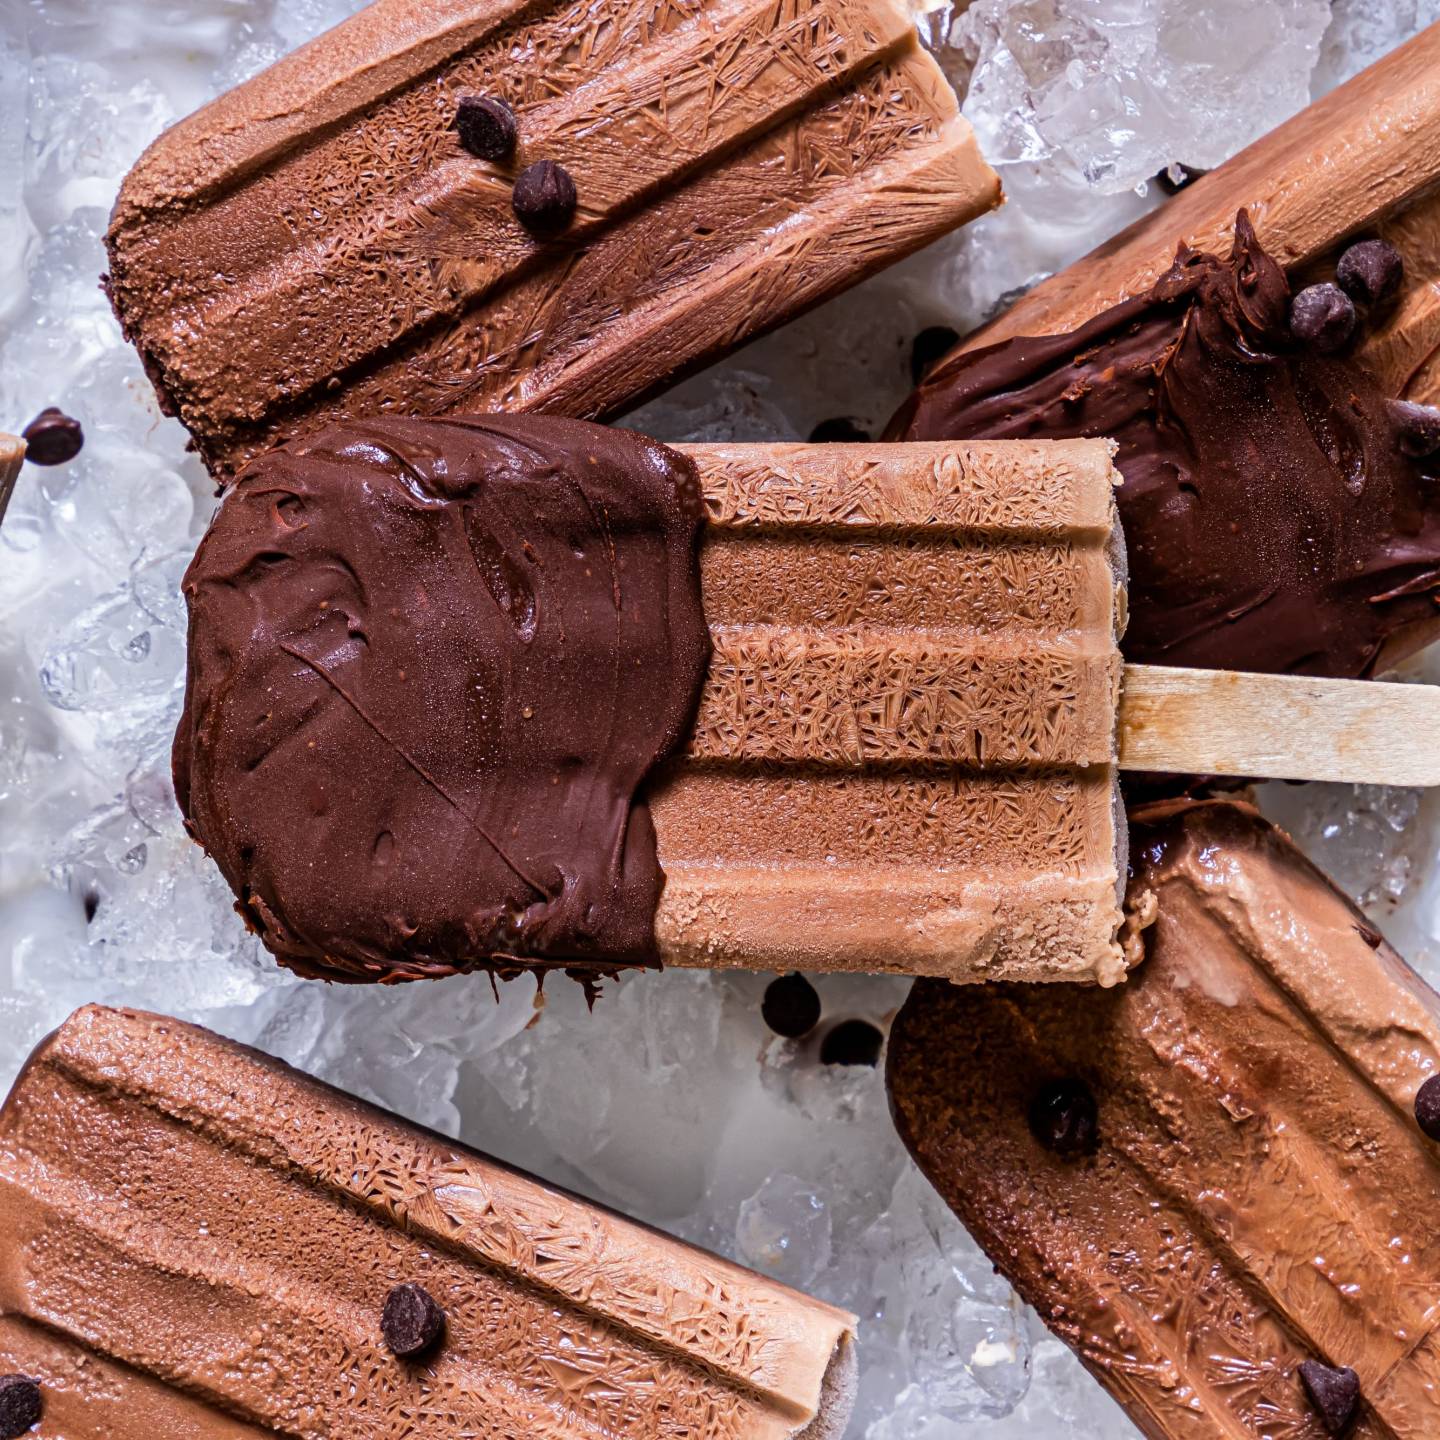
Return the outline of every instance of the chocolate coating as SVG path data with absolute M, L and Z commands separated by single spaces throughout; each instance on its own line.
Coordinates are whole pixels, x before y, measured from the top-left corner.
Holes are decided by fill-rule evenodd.
M 1373 379 L 1350 359 L 1323 356 L 1293 340 L 1288 328 L 1289 289 L 1282 269 L 1261 250 L 1242 211 L 1229 260 L 1182 249 L 1173 267 L 1149 292 L 1120 304 L 1068 335 L 1015 339 L 954 356 L 932 373 L 891 422 L 889 439 L 1114 436 L 1125 482 L 1118 496 L 1130 560 L 1129 623 L 1123 648 L 1130 661 L 1342 676 L 1364 676 L 1434 623 L 1440 580 L 1440 496 L 1420 462 L 1400 451 L 1396 422 Z
M 350 980 L 398 980 L 520 965 L 611 967 L 655 962 L 654 915 L 662 883 L 648 807 L 637 796 L 654 764 L 680 744 L 691 724 L 709 653 L 695 556 L 702 517 L 698 478 L 690 461 L 641 436 L 560 418 L 500 417 L 385 421 L 335 428 L 265 455 L 245 470 L 219 510 L 184 580 L 191 626 L 186 704 L 174 745 L 175 788 L 190 831 L 209 851 L 240 898 L 238 908 L 281 962 L 303 974 Z

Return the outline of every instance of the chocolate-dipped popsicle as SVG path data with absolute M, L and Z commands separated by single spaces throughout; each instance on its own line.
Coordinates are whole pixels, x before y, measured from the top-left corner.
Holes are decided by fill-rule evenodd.
M 934 369 L 890 425 L 894 438 L 1114 436 L 1124 483 L 1118 495 L 1131 563 L 1131 619 L 1125 642 L 1127 659 L 1149 663 L 1361 677 L 1431 637 L 1436 627 L 1440 570 L 1440 415 L 1396 403 L 1349 351 L 1355 304 L 1334 282 L 1322 282 L 1293 295 L 1282 268 L 1262 249 L 1246 212 L 1240 211 L 1228 257 L 1185 250 L 1154 286 L 1062 335 L 1005 339 L 992 346 L 961 350 Z
M 1412 440 L 1417 416 L 1390 412 L 1390 400 L 1427 402 L 1440 398 L 1440 198 L 1440 26 L 1433 26 L 1060 274 L 1043 283 L 974 335 L 932 374 L 891 425 L 896 437 L 1124 432 L 1122 506 L 1134 571 L 1129 658 L 1349 676 L 1372 673 L 1432 638 L 1440 560 L 1436 490 Z M 1355 308 L 1354 337 L 1340 352 L 1317 353 L 1334 334 L 1297 341 L 1275 272 L 1286 268 L 1292 293 L 1318 286 L 1334 309 Z M 1386 286 L 1355 285 L 1356 243 L 1373 252 L 1377 239 L 1393 249 Z M 1246 209 L 1255 233 L 1235 236 L 1235 214 Z
M 538 409 L 590 417 L 613 412 L 998 204 L 1001 190 L 901 0 L 806 0 L 780 7 L 753 0 L 703 0 L 683 5 L 555 0 L 521 10 L 499 0 L 380 0 L 167 132 L 144 155 L 122 187 L 108 235 L 111 298 L 165 405 L 185 423 L 212 472 L 226 478 L 267 445 L 352 417 Z
M 284 964 L 326 978 L 392 980 L 529 964 L 595 972 L 649 962 L 1116 980 L 1125 966 L 1115 941 L 1124 835 L 1116 799 L 1116 707 L 1123 584 L 1108 445 L 667 447 L 581 422 L 525 416 L 359 423 L 288 444 L 252 464 L 224 500 L 184 582 L 192 613 L 187 704 L 174 746 L 177 792 L 192 832 L 220 862 L 245 917 Z M 693 550 L 702 493 L 709 510 L 696 573 Z
M 639 1440 L 838 1440 L 849 1414 L 854 1382 L 854 1317 L 524 1175 L 207 1032 L 157 1015 L 87 1007 L 35 1051 L 0 1114 L 0 1373 L 13 1372 L 39 1391 L 42 1436 L 207 1440 L 450 1440 L 460 1433 L 518 1440 L 624 1435 Z M 407 1304 L 395 1292 L 440 1310 L 444 1324 L 408 1359 Z
M 888 1082 L 897 1123 L 916 1160 L 1000 1269 L 1153 1440 L 1368 1437 L 1420 1440 L 1440 1429 L 1440 1248 L 1428 1219 L 1440 1197 L 1440 1152 L 1417 1118 L 1416 1101 L 1440 1069 L 1440 999 L 1410 971 L 1361 914 L 1273 827 L 1245 805 L 1215 802 L 1154 807 L 1133 817 L 1130 902 L 1147 954 L 1126 985 L 1109 992 L 917 984 L 890 1034 Z

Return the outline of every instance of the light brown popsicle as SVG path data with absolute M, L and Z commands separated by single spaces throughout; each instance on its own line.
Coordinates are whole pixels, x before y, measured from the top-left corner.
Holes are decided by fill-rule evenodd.
M 715 650 L 688 752 L 650 797 L 665 880 L 656 931 L 666 963 L 933 973 L 955 979 L 1118 980 L 1125 966 L 1115 939 L 1125 843 L 1116 779 L 1116 713 L 1122 669 L 1116 639 L 1124 618 L 1123 547 L 1116 524 L 1109 442 L 682 447 L 698 465 L 710 515 L 701 555 L 702 592 Z
M 593 1440 L 610 1435 L 642 1440 L 836 1440 L 845 1427 L 854 1377 L 854 1317 L 498 1164 L 200 1029 L 155 1015 L 90 1007 L 77 1013 L 30 1058 L 0 1116 L 0 1371 L 37 1379 L 45 1402 L 39 1437 L 107 1435 L 119 1440 L 227 1440 L 274 1435 L 296 1440 L 425 1440 L 480 1434 L 502 1440 Z M 385 1347 L 379 1317 L 391 1286 L 420 1283 L 446 1313 L 444 1338 L 420 1359 L 402 1362 Z
M 992 322 L 966 338 L 959 349 L 970 350 L 1016 336 L 1066 333 L 1124 299 L 1143 293 L 1170 267 L 1179 241 L 1216 255 L 1228 252 L 1237 211 L 1246 208 L 1264 250 L 1292 272 L 1292 286 L 1333 278 L 1335 253 L 1349 240 L 1381 236 L 1396 246 L 1405 261 L 1405 282 L 1398 301 L 1384 322 L 1366 331 L 1356 352 L 1391 394 L 1429 405 L 1440 399 L 1440 104 L 1440 24 L 1434 25 L 1275 129 L 1070 267 L 1038 285 Z
M 381 0 L 167 132 L 143 156 L 121 189 L 108 236 L 114 306 L 165 402 L 190 429 L 208 465 L 223 477 L 265 446 L 345 417 L 537 409 L 588 417 L 611 413 L 1000 202 L 1000 188 L 900 0 L 675 0 L 657 7 L 646 0 L 549 0 L 539 7 L 498 0 Z M 561 236 L 535 236 L 511 212 L 514 177 L 542 158 L 564 166 L 578 189 L 578 211 Z M 495 96 L 513 108 L 519 136 L 513 161 L 481 161 L 461 148 L 452 123 L 462 94 Z

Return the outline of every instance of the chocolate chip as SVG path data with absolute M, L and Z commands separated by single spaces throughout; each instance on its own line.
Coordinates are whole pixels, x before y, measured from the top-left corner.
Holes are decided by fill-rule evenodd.
M 83 447 L 84 437 L 80 423 L 57 408 L 49 407 L 42 411 L 21 433 L 27 444 L 26 459 L 37 465 L 52 466 L 63 464 L 73 459 Z
M 1417 1123 L 1423 1132 L 1431 1139 L 1440 1141 L 1440 1075 L 1432 1075 L 1419 1088 L 1414 1099 L 1414 1111 Z
M 813 1030 L 821 1016 L 821 1000 L 813 985 L 801 974 L 793 973 L 776 979 L 769 984 L 762 1000 L 761 1013 L 766 1024 L 774 1033 L 787 1038 L 798 1039 Z
M 1206 168 L 1194 167 L 1178 162 L 1172 162 L 1155 175 L 1155 181 L 1168 196 L 1173 196 L 1209 172 Z
M 445 1316 L 440 1307 L 423 1287 L 413 1282 L 407 1282 L 396 1286 L 389 1292 L 382 1311 L 381 1328 L 386 1344 L 398 1356 L 409 1358 L 425 1352 L 439 1339 L 445 1327 Z
M 504 101 L 486 95 L 464 94 L 459 97 L 454 125 L 458 132 L 460 143 L 465 150 L 480 159 L 494 162 L 506 160 L 514 153 L 517 137 L 517 128 L 514 113 Z
M 1084 1081 L 1076 1078 L 1061 1078 L 1049 1082 L 1036 1093 L 1030 1105 L 1028 1117 L 1031 1131 L 1040 1144 L 1059 1155 L 1068 1158 L 1092 1152 L 1098 1140 L 1098 1108 L 1093 1094 Z
M 853 1019 L 839 1023 L 827 1033 L 821 1045 L 820 1056 L 822 1063 L 852 1066 L 876 1066 L 882 1049 L 884 1037 L 881 1031 L 868 1021 Z
M 1379 932 L 1369 925 L 1363 922 L 1356 922 L 1353 927 L 1364 943 L 1371 949 L 1378 949 L 1382 942 L 1383 938 Z
M 542 160 L 526 168 L 517 179 L 512 194 L 512 205 L 517 218 L 529 229 L 539 232 L 552 232 L 564 229 L 572 218 L 577 202 L 577 192 L 572 178 L 564 168 L 552 161 Z
M 1412 458 L 1423 458 L 1440 451 L 1440 409 L 1401 400 L 1388 400 L 1385 408 L 1396 430 L 1396 444 L 1402 453 Z
M 1325 1429 L 1332 1435 L 1340 1435 L 1354 1416 L 1359 1402 L 1360 1388 L 1358 1374 L 1349 1367 L 1331 1367 L 1310 1359 L 1300 1365 L 1299 1374 L 1305 1390 Z
M 1353 302 L 1337 285 L 1327 282 L 1308 286 L 1292 298 L 1289 319 L 1291 332 L 1296 339 L 1312 346 L 1321 353 L 1328 354 L 1339 350 L 1349 341 L 1355 329 L 1357 317 Z
M 1366 240 L 1348 247 L 1341 255 L 1336 268 L 1336 283 L 1355 301 L 1370 306 L 1379 306 L 1391 299 L 1399 290 L 1404 274 L 1404 263 L 1398 249 L 1383 240 Z
M 0 1440 L 16 1440 L 35 1425 L 41 1418 L 43 1406 L 40 1386 L 34 1379 L 18 1374 L 0 1375 Z
M 870 441 L 871 436 L 853 420 L 847 417 L 835 417 L 820 422 L 811 432 L 808 438 L 810 443 L 865 443 Z
M 918 384 L 925 375 L 960 339 L 959 333 L 950 326 L 937 325 L 924 328 L 915 337 L 912 343 L 910 366 L 912 383 Z

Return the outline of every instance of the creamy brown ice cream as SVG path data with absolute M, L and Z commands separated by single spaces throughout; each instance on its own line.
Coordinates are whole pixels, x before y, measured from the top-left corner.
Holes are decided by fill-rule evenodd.
M 1246 806 L 1216 802 L 1156 808 L 1134 817 L 1129 905 L 1145 929 L 1146 957 L 1126 985 L 1111 991 L 918 983 L 890 1035 L 889 1084 L 897 1125 L 918 1162 L 989 1255 L 1149 1436 L 1162 1440 L 1322 1439 L 1358 1380 L 1351 1436 L 1427 1440 L 1440 1430 L 1440 1245 L 1431 1220 L 1440 1197 L 1440 1151 L 1416 1121 L 1417 1092 L 1440 1068 L 1440 1000 L 1284 836 Z
M 347 417 L 541 409 L 590 417 L 612 412 L 997 204 L 1001 194 L 937 65 L 920 49 L 908 11 L 899 0 L 808 0 L 780 7 L 754 0 L 707 0 L 663 6 L 625 0 L 519 7 L 494 0 L 381 0 L 168 132 L 144 155 L 124 184 L 109 231 L 111 297 L 165 404 L 189 427 L 206 462 L 222 477 L 269 444 Z M 491 130 L 477 130 L 480 102 L 491 102 Z M 515 148 L 503 153 L 509 114 Z
M 515 1172 L 197 1028 L 150 1014 L 85 1008 L 34 1053 L 0 1115 L 0 1369 L 38 1381 L 44 1405 L 39 1437 L 194 1440 L 337 1440 L 447 1440 L 474 1433 L 506 1440 L 614 1435 L 636 1440 L 837 1440 L 848 1416 L 854 1369 L 854 1317 Z M 399 1285 L 420 1286 L 444 1312 L 443 1336 L 417 1359 L 397 1359 L 381 1329 L 387 1295 Z

